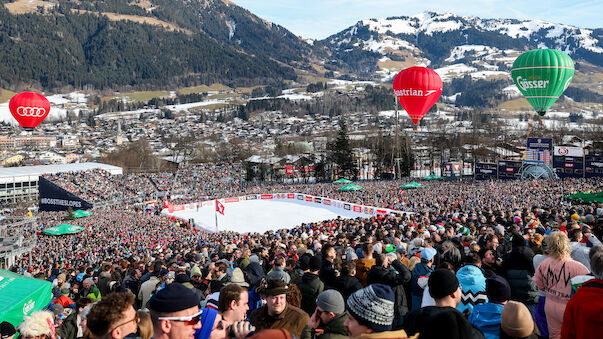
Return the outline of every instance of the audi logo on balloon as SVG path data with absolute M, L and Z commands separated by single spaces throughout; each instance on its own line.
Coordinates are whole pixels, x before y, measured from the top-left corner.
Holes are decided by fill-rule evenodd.
M 27 107 L 19 106 L 17 109 L 17 114 L 21 116 L 28 117 L 42 117 L 46 114 L 46 110 L 44 108 L 38 107 Z
M 32 130 L 46 118 L 50 111 L 50 103 L 43 95 L 33 92 L 22 92 L 12 97 L 9 103 L 9 108 L 14 118 L 21 126 L 27 130 Z

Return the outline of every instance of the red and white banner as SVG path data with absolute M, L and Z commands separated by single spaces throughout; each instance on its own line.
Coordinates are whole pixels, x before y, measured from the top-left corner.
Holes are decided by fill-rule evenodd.
M 216 211 L 221 214 L 224 215 L 224 205 L 222 204 L 217 200 L 215 200 L 216 202 Z
M 260 199 L 264 200 L 269 199 L 273 199 L 273 195 L 271 194 L 264 194 L 266 195 L 261 195 Z

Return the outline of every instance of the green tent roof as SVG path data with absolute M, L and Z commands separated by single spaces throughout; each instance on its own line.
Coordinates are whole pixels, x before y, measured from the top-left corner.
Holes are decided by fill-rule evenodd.
M 603 191 L 595 193 L 582 192 L 568 196 L 568 198 L 576 200 L 579 200 L 583 202 L 590 203 L 594 202 L 597 203 L 603 203 Z
M 23 320 L 24 316 L 28 316 L 35 311 L 45 308 L 52 301 L 52 283 L 47 281 L 32 278 L 21 275 L 5 270 L 0 270 L 0 319 L 12 323 L 16 328 Z
M 415 182 L 411 182 L 406 184 L 401 186 L 401 187 L 405 189 L 416 188 L 425 187 L 419 183 Z
M 428 180 L 426 181 L 433 180 L 443 180 L 444 178 L 440 176 L 433 174 L 431 174 L 431 175 L 423 177 L 421 178 L 424 180 Z
M 74 211 L 73 214 L 72 214 L 74 218 L 80 218 L 90 216 L 94 213 L 91 212 L 82 210 L 78 210 Z
M 349 183 L 353 182 L 349 180 L 344 178 L 340 178 L 342 179 L 339 179 L 333 182 L 334 183 L 339 184 Z
M 55 235 L 74 234 L 79 232 L 85 228 L 80 226 L 75 225 L 65 224 L 62 224 L 48 228 L 43 231 L 44 234 L 49 235 Z
M 357 191 L 362 189 L 362 186 L 357 185 L 353 184 L 349 184 L 349 185 L 344 186 L 338 189 L 341 191 Z

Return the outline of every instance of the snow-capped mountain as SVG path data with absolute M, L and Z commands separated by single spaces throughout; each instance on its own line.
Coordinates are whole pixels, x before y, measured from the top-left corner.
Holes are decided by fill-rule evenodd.
M 386 80 L 401 69 L 413 65 L 428 65 L 436 69 L 444 78 L 456 77 L 465 74 L 480 78 L 494 76 L 508 72 L 515 58 L 526 50 L 537 48 L 552 48 L 564 51 L 575 60 L 584 61 L 603 68 L 603 29 L 589 29 L 537 20 L 493 19 L 483 19 L 476 17 L 465 17 L 447 13 L 424 12 L 413 16 L 392 17 L 384 19 L 373 19 L 363 20 L 343 31 L 314 44 L 326 49 L 330 56 L 327 66 L 331 65 L 364 76 L 378 77 Z

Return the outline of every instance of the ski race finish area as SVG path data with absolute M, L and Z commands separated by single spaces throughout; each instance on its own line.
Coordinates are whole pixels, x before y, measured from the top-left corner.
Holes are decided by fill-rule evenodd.
M 212 200 L 195 203 L 179 205 L 168 204 L 167 208 L 163 210 L 162 214 L 185 220 L 193 220 L 196 228 L 212 232 L 216 232 L 216 214 L 219 231 L 234 231 L 242 233 L 261 232 L 294 227 L 305 223 L 318 222 L 339 217 L 347 218 L 368 217 L 393 213 L 401 214 L 405 212 L 383 208 L 354 204 L 338 200 L 298 193 L 276 193 L 274 194 L 250 195 L 220 199 L 217 200 L 224 205 L 224 215 L 216 212 L 216 201 Z

